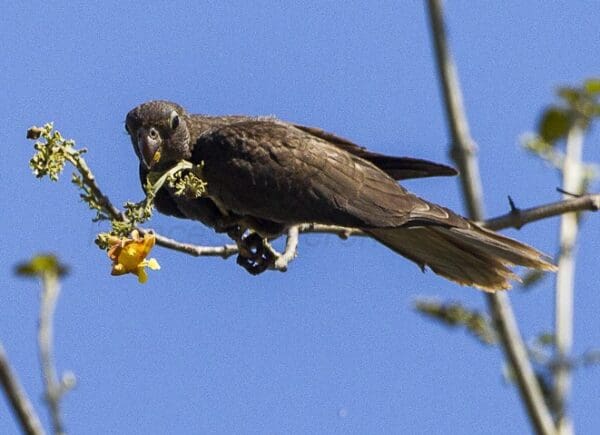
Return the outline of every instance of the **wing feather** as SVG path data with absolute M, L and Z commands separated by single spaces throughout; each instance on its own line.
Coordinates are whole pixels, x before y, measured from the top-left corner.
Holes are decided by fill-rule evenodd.
M 459 174 L 454 168 L 441 164 L 425 160 L 413 158 L 389 156 L 369 151 L 365 148 L 355 144 L 351 141 L 318 128 L 294 124 L 292 125 L 301 130 L 326 141 L 347 152 L 369 161 L 396 180 L 437 176 L 453 176 Z
M 245 120 L 213 128 L 200 136 L 194 147 L 194 160 L 203 160 L 205 164 L 204 172 L 208 186 L 208 193 L 236 213 L 288 223 L 315 222 L 358 227 L 391 227 L 403 225 L 411 218 L 411 210 L 423 210 L 427 203 L 402 189 L 394 180 L 373 164 L 324 140 L 285 124 L 262 119 L 258 120 Z

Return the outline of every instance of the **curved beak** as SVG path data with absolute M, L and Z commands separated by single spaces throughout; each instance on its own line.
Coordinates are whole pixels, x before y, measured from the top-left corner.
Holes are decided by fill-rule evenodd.
M 138 138 L 138 146 L 143 163 L 148 170 L 153 166 L 159 161 L 160 157 L 160 139 L 153 138 L 149 135 L 147 131 L 142 131 Z

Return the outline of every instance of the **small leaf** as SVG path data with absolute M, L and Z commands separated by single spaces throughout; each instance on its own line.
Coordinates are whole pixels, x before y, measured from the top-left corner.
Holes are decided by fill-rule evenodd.
M 584 89 L 587 93 L 591 95 L 595 95 L 600 94 L 600 78 L 593 78 L 586 80 L 584 83 Z
M 570 117 L 568 113 L 565 109 L 559 108 L 554 106 L 547 109 L 542 116 L 539 125 L 539 133 L 542 139 L 549 144 L 553 144 L 558 140 L 566 137 L 568 133 L 571 123 Z
M 67 267 L 61 264 L 55 255 L 51 254 L 42 254 L 34 256 L 30 261 L 21 263 L 17 266 L 15 271 L 17 275 L 28 277 L 37 277 L 49 273 L 59 276 L 64 276 L 67 272 Z
M 553 346 L 555 343 L 555 337 L 553 333 L 547 333 L 549 332 L 545 333 L 541 333 L 536 339 L 536 342 L 541 345 L 544 346 Z
M 570 105 L 568 106 L 575 107 L 578 103 L 582 97 L 580 89 L 569 87 L 562 87 L 558 89 L 558 95 Z
M 548 154 L 548 153 L 552 152 L 552 146 L 541 138 L 538 134 L 530 134 L 523 137 L 521 141 L 523 145 L 526 150 L 535 154 L 541 157 Z
M 456 302 L 443 303 L 438 301 L 420 299 L 415 302 L 415 307 L 419 312 L 448 326 L 462 326 L 481 342 L 487 345 L 495 344 L 497 341 L 496 333 L 492 321 L 487 315 L 465 307 L 461 304 Z
M 521 282 L 520 287 L 523 289 L 528 289 L 539 283 L 547 274 L 546 272 L 539 270 L 529 270 L 525 275 L 521 277 Z

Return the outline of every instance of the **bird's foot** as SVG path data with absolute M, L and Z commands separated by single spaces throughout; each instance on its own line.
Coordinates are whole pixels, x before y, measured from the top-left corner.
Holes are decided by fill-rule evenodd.
M 277 253 L 272 249 L 267 240 L 256 233 L 251 233 L 244 236 L 239 234 L 239 230 L 230 235 L 238 243 L 239 253 L 237 259 L 237 264 L 241 266 L 248 272 L 253 275 L 257 275 L 263 272 L 273 266 L 278 257 Z

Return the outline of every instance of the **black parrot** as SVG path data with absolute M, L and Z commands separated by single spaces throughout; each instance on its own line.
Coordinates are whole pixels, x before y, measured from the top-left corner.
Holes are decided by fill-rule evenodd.
M 275 237 L 294 224 L 319 223 L 359 228 L 394 251 L 452 281 L 490 291 L 510 288 L 509 280 L 518 278 L 508 267 L 516 265 L 545 270 L 556 269 L 542 253 L 526 245 L 483 228 L 445 208 L 426 201 L 410 193 L 394 180 L 456 174 L 454 168 L 418 159 L 387 156 L 371 152 L 344 139 L 319 129 L 285 122 L 272 117 L 210 116 L 189 114 L 179 105 L 165 101 L 151 101 L 136 107 L 127 114 L 126 127 L 140 162 L 140 178 L 143 185 L 150 171 L 166 171 L 182 159 L 198 164 L 204 162 L 202 177 L 207 184 L 206 196 L 195 199 L 175 195 L 172 188 L 165 186 L 156 194 L 155 205 L 159 212 L 181 218 L 198 220 L 220 232 L 253 230 L 253 234 L 266 238 Z

